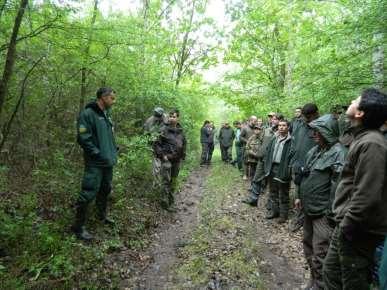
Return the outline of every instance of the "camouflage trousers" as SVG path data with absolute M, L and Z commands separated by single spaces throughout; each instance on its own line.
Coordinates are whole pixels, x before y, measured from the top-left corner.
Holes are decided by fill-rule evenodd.
M 162 160 L 158 159 L 158 161 L 154 162 L 153 172 L 154 174 L 154 187 L 159 190 L 161 195 L 160 197 L 162 205 L 169 206 L 174 203 L 174 192 L 176 188 L 176 183 L 180 168 L 180 162 L 175 162 Z
M 364 233 L 359 236 L 353 241 L 349 241 L 343 234 L 340 228 L 336 225 L 332 238 L 328 253 L 324 261 L 323 273 L 323 277 L 325 285 L 325 289 L 332 290 L 340 289 L 347 290 L 369 290 L 372 280 L 371 278 L 372 266 L 374 262 L 374 256 L 376 247 L 382 242 L 384 237 Z
M 323 274 L 323 265 L 325 257 L 328 251 L 330 240 L 333 230 L 333 229 L 330 225 L 326 216 L 315 218 L 314 216 L 313 218 L 305 214 L 304 222 L 303 227 L 303 242 L 304 254 L 310 268 L 311 275 L 311 279 L 313 283 L 313 289 L 324 289 Z

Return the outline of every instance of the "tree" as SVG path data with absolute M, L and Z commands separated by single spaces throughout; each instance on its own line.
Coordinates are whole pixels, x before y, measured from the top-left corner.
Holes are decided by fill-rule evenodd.
M 24 13 L 26 8 L 28 4 L 28 0 L 21 0 L 20 3 L 17 14 L 15 18 L 12 33 L 9 42 L 6 56 L 5 65 L 3 71 L 2 77 L 0 80 L 0 118 L 2 117 L 2 113 L 4 102 L 6 98 L 8 89 L 8 85 L 13 73 L 13 71 L 15 60 L 16 49 L 17 39 L 19 31 L 23 18 Z M 5 1 L 4 4 L 5 6 Z

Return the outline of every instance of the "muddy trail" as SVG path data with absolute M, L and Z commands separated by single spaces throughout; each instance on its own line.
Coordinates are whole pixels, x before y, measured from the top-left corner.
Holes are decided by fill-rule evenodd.
M 171 213 L 166 221 L 157 228 L 151 237 L 152 241 L 148 248 L 128 271 L 132 274 L 122 276 L 119 289 L 250 289 L 303 289 L 308 278 L 306 274 L 306 266 L 302 254 L 301 233 L 289 233 L 287 224 L 280 225 L 274 220 L 265 220 L 265 201 L 267 194 L 262 196 L 258 208 L 246 205 L 240 202 L 247 195 L 248 183 L 242 180 L 238 171 L 229 165 L 216 160 L 211 167 L 198 169 L 192 172 L 182 189 L 176 196 L 176 213 Z M 130 252 L 121 252 L 115 258 L 118 265 L 120 260 L 130 260 Z

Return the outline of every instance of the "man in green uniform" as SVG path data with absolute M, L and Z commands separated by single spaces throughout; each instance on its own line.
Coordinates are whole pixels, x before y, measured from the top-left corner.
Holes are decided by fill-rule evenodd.
M 387 152 L 387 143 L 379 129 L 387 118 L 387 95 L 375 89 L 365 89 L 357 99 L 353 100 L 346 113 L 350 120 L 354 139 L 350 146 L 337 188 L 333 205 L 333 209 L 336 225 L 325 261 L 323 273 L 326 289 L 332 290 L 339 289 L 350 289 L 363 290 L 370 289 L 370 276 L 376 247 L 383 242 L 387 233 Z
M 108 111 L 115 102 L 115 93 L 111 88 L 103 87 L 96 92 L 97 99 L 89 103 L 81 112 L 78 119 L 77 128 L 77 140 L 84 152 L 84 157 L 85 167 L 81 191 L 76 204 L 76 217 L 72 229 L 78 238 L 85 240 L 90 240 L 94 237 L 85 229 L 85 225 L 89 204 L 96 198 L 98 218 L 106 224 L 115 224 L 112 220 L 107 217 L 107 199 L 111 190 L 111 186 L 113 173 L 113 167 L 117 161 L 117 148 L 114 137 L 113 130 L 113 124 Z
M 169 210 L 174 203 L 174 194 L 177 178 L 179 173 L 181 160 L 185 160 L 186 150 L 186 139 L 182 128 L 178 121 L 179 121 L 179 110 L 172 110 L 169 114 L 168 124 L 163 127 L 158 138 L 154 143 L 153 147 L 155 156 L 161 160 L 161 170 L 162 188 L 163 194 L 161 202 L 162 207 Z

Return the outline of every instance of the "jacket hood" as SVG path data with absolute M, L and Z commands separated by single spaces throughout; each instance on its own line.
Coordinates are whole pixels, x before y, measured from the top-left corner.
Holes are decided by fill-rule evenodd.
M 338 142 L 339 135 L 339 131 L 338 122 L 331 114 L 327 114 L 322 116 L 308 124 L 313 129 L 318 131 L 324 138 L 328 143 L 330 145 L 332 145 Z
M 98 105 L 96 101 L 97 100 L 94 100 L 90 101 L 90 102 L 86 104 L 85 109 L 90 108 L 92 109 L 99 114 L 104 115 L 103 112 Z

